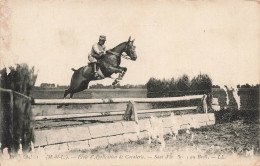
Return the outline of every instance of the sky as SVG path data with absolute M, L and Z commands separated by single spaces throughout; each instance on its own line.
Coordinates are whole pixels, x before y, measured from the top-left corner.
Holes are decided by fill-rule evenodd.
M 133 61 L 123 59 L 121 65 L 129 68 L 121 84 L 145 84 L 150 77 L 161 78 L 176 78 L 184 74 L 192 77 L 200 73 L 209 75 L 212 79 L 214 84 L 259 84 L 260 24 L 260 9 L 256 2 L 252 1 L 174 1 L 167 0 L 149 1 L 124 1 L 112 0 L 108 1 L 95 0 L 77 1 L 67 0 L 41 0 L 14 0 L 9 2 L 9 6 L 12 10 L 11 19 L 9 20 L 11 37 L 10 38 L 10 46 L 11 56 L 4 58 L 4 66 L 17 63 L 26 63 L 36 68 L 38 72 L 37 85 L 44 83 L 53 83 L 61 85 L 69 85 L 70 80 L 73 73 L 71 68 L 78 68 L 88 63 L 88 57 L 92 44 L 98 41 L 99 35 L 107 35 L 106 47 L 111 48 L 127 40 L 130 36 L 135 39 L 134 45 L 136 46 L 137 60 Z M 90 83 L 112 84 L 112 78 Z

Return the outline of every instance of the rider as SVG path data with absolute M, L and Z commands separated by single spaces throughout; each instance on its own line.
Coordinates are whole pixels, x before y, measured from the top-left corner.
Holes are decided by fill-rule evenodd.
M 91 63 L 93 68 L 94 76 L 97 80 L 98 79 L 100 78 L 97 72 L 97 66 L 96 68 L 97 59 L 101 59 L 100 58 L 105 55 L 106 50 L 105 45 L 104 46 L 106 40 L 106 36 L 102 35 L 99 38 L 99 42 L 92 45 L 91 51 L 88 57 L 88 58 Z

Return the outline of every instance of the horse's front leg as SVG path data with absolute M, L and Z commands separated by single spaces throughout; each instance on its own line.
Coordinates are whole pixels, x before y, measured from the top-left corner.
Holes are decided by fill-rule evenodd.
M 110 73 L 120 73 L 124 72 L 123 68 L 120 67 L 116 68 L 118 67 L 109 66 L 108 69 Z
M 128 68 L 124 67 L 119 66 L 119 68 L 123 70 L 123 72 L 126 72 L 128 70 L 126 69 Z
M 120 80 L 122 80 L 127 70 L 127 68 L 125 67 L 118 67 L 124 71 L 118 75 L 120 76 L 117 78 Z
M 109 66 L 108 69 L 111 73 L 120 73 L 118 77 L 119 78 L 116 78 L 112 84 L 112 85 L 116 85 L 119 81 L 120 80 L 123 78 L 121 77 L 125 74 L 123 74 L 125 70 L 125 68 L 120 67 L 116 68 L 118 67 Z

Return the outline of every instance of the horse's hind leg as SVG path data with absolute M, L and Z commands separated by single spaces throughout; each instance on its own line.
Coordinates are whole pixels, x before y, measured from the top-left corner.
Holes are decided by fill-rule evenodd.
M 70 95 L 70 89 L 66 89 L 68 90 L 65 90 L 63 98 L 64 100 L 69 93 Z M 59 108 L 60 108 L 64 105 L 61 104 L 56 107 Z
M 56 106 L 58 107 L 56 108 L 60 108 L 64 105 L 61 104 Z
M 80 92 L 88 88 L 89 81 L 82 81 L 84 82 L 80 82 L 82 83 L 75 89 L 70 92 L 70 98 L 72 98 L 74 94 L 75 93 Z
M 74 93 L 70 93 L 70 99 L 73 97 Z
M 73 91 L 72 93 L 70 89 L 66 90 L 65 91 L 64 96 L 64 100 L 69 93 L 70 95 L 70 99 L 73 97 L 74 93 Z M 64 104 L 65 106 L 69 106 L 69 104 Z
M 70 92 L 70 98 L 71 100 L 74 94 L 73 92 Z M 69 106 L 69 104 L 64 104 L 65 106 Z M 64 98 L 65 100 L 66 95 Z
M 63 99 L 64 97 L 64 100 L 69 93 L 70 93 L 69 90 L 65 90 L 64 95 Z

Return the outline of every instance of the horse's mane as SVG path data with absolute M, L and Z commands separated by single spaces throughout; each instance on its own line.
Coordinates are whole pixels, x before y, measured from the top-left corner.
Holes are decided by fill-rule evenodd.
M 123 42 L 118 45 L 111 49 L 109 50 L 113 50 L 116 49 L 116 48 L 121 46 L 122 45 L 127 43 L 128 42 Z

